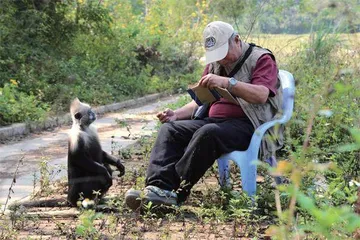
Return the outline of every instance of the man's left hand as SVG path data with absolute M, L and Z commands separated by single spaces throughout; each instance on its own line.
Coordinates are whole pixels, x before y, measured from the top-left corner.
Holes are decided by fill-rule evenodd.
M 200 79 L 199 84 L 200 86 L 205 87 L 211 89 L 215 88 L 213 87 L 227 88 L 229 83 L 228 84 L 228 79 L 229 78 L 220 76 L 213 74 L 207 74 Z

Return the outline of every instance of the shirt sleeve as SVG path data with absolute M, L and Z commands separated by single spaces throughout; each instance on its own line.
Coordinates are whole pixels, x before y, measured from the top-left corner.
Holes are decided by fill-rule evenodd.
M 251 82 L 253 84 L 258 85 L 262 85 L 266 87 L 270 90 L 269 94 L 269 98 L 275 96 L 277 91 L 276 87 L 278 79 L 277 80 L 278 73 L 278 69 L 276 63 L 271 57 L 270 55 L 266 54 L 259 58 L 253 71 Z

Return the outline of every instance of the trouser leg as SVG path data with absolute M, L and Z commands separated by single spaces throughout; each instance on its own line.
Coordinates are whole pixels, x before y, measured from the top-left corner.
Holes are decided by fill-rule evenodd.
M 186 148 L 194 133 L 194 132 L 207 123 L 205 120 L 185 120 L 183 121 L 176 121 L 163 124 L 161 127 L 151 153 L 149 164 L 147 171 L 146 185 L 152 185 L 167 190 L 175 190 L 179 187 L 180 179 L 175 170 L 175 165 L 182 157 Z
M 246 150 L 250 142 L 254 129 L 251 123 L 248 119 L 232 119 L 226 120 L 210 119 L 210 123 L 207 124 L 198 129 L 193 135 L 183 155 L 175 165 L 176 173 L 180 177 L 181 185 L 178 192 L 179 201 L 184 201 L 188 196 L 193 185 L 204 175 L 208 168 L 210 168 L 216 159 L 220 157 L 223 153 L 227 153 L 236 150 Z

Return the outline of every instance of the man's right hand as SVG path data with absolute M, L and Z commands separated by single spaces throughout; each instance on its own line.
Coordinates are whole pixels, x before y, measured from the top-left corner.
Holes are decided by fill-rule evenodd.
M 173 110 L 169 109 L 164 110 L 166 111 L 160 112 L 156 115 L 162 124 L 163 123 L 171 121 L 176 121 L 177 119 L 176 113 Z

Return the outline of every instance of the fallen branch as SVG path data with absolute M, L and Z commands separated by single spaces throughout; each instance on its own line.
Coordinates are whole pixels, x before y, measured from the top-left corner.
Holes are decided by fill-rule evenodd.
M 79 216 L 80 212 L 80 211 L 74 208 L 71 208 L 67 210 L 57 210 L 45 211 L 29 212 L 23 213 L 21 216 L 25 218 L 34 218 L 34 217 L 42 219 L 47 218 L 51 219 L 56 218 L 61 218 L 65 219 L 68 218 L 76 218 Z
M 50 199 L 44 199 L 30 200 L 26 201 L 16 202 L 10 205 L 9 208 L 12 209 L 22 206 L 26 208 L 46 207 L 66 207 L 70 206 L 66 199 L 66 197 L 62 198 Z
M 22 207 L 27 209 L 32 208 L 54 208 L 59 207 L 57 208 L 68 207 L 73 209 L 77 209 L 76 208 L 70 205 L 65 196 L 63 197 L 51 199 L 40 199 L 17 202 L 16 202 L 10 205 L 9 208 L 10 210 L 15 211 L 19 208 Z M 113 197 L 109 196 L 111 197 L 106 197 L 101 200 L 100 204 L 96 204 L 95 206 L 89 208 L 91 209 L 95 209 L 95 211 L 100 212 L 118 212 L 120 211 L 116 207 L 106 204 L 117 197 Z

